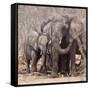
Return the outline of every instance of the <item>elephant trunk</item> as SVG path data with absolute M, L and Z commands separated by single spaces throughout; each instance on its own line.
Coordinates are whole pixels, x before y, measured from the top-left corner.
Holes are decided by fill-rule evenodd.
M 56 47 L 54 48 L 58 50 L 56 51 L 60 51 L 58 52 L 63 55 L 64 54 L 68 53 L 72 44 L 72 43 L 71 41 L 65 49 L 62 49 L 60 45 L 55 43 L 57 45 L 53 45 Z

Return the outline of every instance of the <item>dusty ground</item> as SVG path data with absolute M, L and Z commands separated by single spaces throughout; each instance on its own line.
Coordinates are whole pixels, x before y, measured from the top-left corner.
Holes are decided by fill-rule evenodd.
M 18 83 L 19 85 L 32 84 L 40 84 L 44 83 L 42 84 L 49 83 L 55 83 L 68 82 L 82 81 L 85 81 L 86 79 L 84 75 L 75 77 L 63 77 L 59 76 L 58 78 L 51 78 L 46 75 L 42 76 L 44 75 L 40 76 L 39 76 L 28 74 L 19 74 L 18 77 Z

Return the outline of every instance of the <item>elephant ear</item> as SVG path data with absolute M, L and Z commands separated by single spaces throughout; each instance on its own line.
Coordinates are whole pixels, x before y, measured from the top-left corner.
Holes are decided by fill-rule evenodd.
M 69 31 L 71 36 L 72 36 L 73 39 L 77 38 L 79 36 L 83 33 L 83 29 L 82 31 L 83 27 L 83 24 L 79 18 L 77 17 L 73 17 L 71 23 L 70 27 L 70 31 Z

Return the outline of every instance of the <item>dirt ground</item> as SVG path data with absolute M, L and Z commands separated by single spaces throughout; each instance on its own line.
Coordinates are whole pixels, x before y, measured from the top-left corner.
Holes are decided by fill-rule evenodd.
M 87 80 L 86 79 L 84 75 L 82 75 L 75 77 L 66 77 L 60 76 L 57 78 L 51 78 L 46 75 L 39 76 L 28 74 L 23 75 L 25 74 L 19 74 L 18 77 L 18 83 L 19 85 L 32 84 L 39 84 L 52 83 L 56 83 L 69 82 L 83 81 Z

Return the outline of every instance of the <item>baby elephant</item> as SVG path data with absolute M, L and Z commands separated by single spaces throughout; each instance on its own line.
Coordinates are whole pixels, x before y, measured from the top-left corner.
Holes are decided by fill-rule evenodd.
M 48 40 L 47 36 L 46 36 L 42 34 L 41 35 L 39 34 L 35 31 L 32 31 L 28 34 L 30 35 L 27 35 L 25 40 L 24 47 L 25 54 L 26 58 L 26 64 L 27 70 L 26 68 L 28 74 L 30 71 L 30 67 L 29 66 L 31 61 L 31 72 L 37 72 L 37 64 L 38 60 L 42 57 L 42 65 L 45 65 L 44 62 L 45 64 L 46 52 Z

